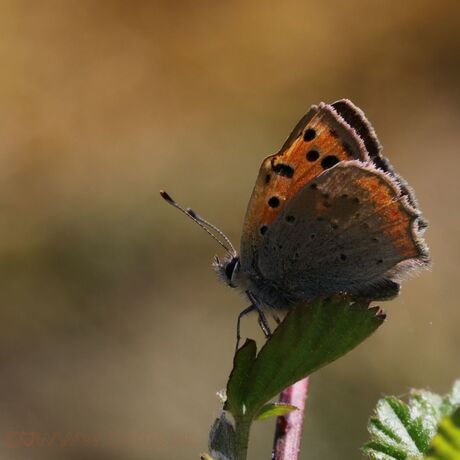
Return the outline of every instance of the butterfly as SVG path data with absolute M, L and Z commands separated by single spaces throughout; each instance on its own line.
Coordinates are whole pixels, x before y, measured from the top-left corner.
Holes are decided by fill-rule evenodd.
M 290 309 L 300 303 L 339 294 L 371 300 L 388 300 L 398 295 L 402 279 L 408 273 L 428 266 L 430 261 L 428 249 L 422 238 L 427 224 L 421 214 L 413 191 L 381 153 L 382 148 L 374 130 L 362 111 L 346 98 L 330 104 L 314 105 L 298 123 L 279 151 L 263 160 L 248 206 L 244 221 L 239 254 L 223 232 L 189 208 L 181 208 L 166 192 L 161 191 L 162 197 L 188 215 L 224 247 L 227 253 L 223 260 L 216 256 L 213 265 L 219 277 L 231 287 L 241 290 L 251 303 L 238 317 L 237 336 L 239 342 L 241 318 L 253 310 L 258 312 L 260 325 L 267 336 L 271 332 L 264 313 Z

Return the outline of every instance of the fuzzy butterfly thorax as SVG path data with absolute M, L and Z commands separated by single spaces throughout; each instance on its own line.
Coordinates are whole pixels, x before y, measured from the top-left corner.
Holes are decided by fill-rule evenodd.
M 418 210 L 416 200 L 412 191 L 381 154 L 381 146 L 374 131 L 361 110 L 347 100 L 341 100 L 330 105 L 322 103 L 312 107 L 296 126 L 279 152 L 264 159 L 247 209 L 241 241 L 241 253 L 237 263 L 231 258 L 223 262 L 220 269 L 228 283 L 252 294 L 261 304 L 278 309 L 286 309 L 298 302 L 339 293 L 345 293 L 371 299 L 388 299 L 398 294 L 401 277 L 409 271 L 426 266 L 429 262 L 428 251 L 422 239 L 422 233 L 426 225 Z

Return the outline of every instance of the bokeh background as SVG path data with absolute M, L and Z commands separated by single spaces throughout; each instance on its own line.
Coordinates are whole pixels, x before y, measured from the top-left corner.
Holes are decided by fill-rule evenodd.
M 366 439 L 366 421 L 381 394 L 405 395 L 412 385 L 446 393 L 455 378 L 460 377 L 459 330 L 460 175 L 460 5 L 457 0 L 351 1 L 210 1 L 44 0 L 0 0 L 0 455 L 2 459 L 156 460 L 196 458 L 206 448 L 208 429 L 220 407 L 215 393 L 225 385 L 233 353 L 236 316 L 246 302 L 217 281 L 209 265 L 214 254 L 222 252 L 208 236 L 161 200 L 157 191 L 163 187 L 186 206 L 192 206 L 224 230 L 237 244 L 247 202 L 262 158 L 276 151 L 310 104 L 347 97 L 363 108 L 373 123 L 392 163 L 416 190 L 422 209 L 431 225 L 426 234 L 434 262 L 432 270 L 406 282 L 401 297 L 385 305 L 390 320 L 356 351 L 312 376 L 302 459 L 361 459 L 359 448 Z M 269 458 L 274 423 L 260 422 L 253 431 L 250 459 Z M 65 446 L 41 445 L 30 433 L 55 433 L 80 433 L 83 439 Z M 260 337 L 254 317 L 245 319 L 244 334 Z

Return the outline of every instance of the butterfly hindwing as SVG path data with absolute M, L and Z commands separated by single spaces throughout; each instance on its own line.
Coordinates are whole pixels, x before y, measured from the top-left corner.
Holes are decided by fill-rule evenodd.
M 427 262 L 426 250 L 419 238 L 417 222 L 419 214 L 402 194 L 396 182 L 388 175 L 367 163 L 352 161 L 338 164 L 307 184 L 293 197 L 267 231 L 255 257 L 258 271 L 263 278 L 277 285 L 285 286 L 294 300 L 311 299 L 319 295 L 324 296 L 340 292 L 366 296 L 370 291 L 374 298 L 388 296 L 399 288 L 392 278 L 397 272 L 393 269 L 403 262 L 421 266 Z

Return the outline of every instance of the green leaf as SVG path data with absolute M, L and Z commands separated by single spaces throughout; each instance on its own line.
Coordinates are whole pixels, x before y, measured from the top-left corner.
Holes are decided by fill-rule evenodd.
M 452 392 L 448 395 L 443 397 L 425 390 L 412 390 L 407 404 L 395 397 L 389 396 L 382 399 L 377 403 L 374 416 L 369 421 L 368 430 L 372 439 L 364 446 L 363 450 L 371 459 L 380 460 L 412 460 L 423 459 L 425 454 L 428 450 L 438 427 L 441 418 L 451 413 L 460 403 L 460 380 L 454 384 Z
M 449 416 L 444 417 L 439 425 L 437 433 L 433 439 L 428 454 L 425 458 L 427 460 L 460 460 L 460 406 Z
M 368 303 L 354 301 L 349 298 L 337 296 L 327 300 L 318 300 L 309 304 L 302 304 L 291 310 L 262 348 L 257 356 L 254 341 L 248 341 L 236 354 L 233 369 L 227 385 L 227 401 L 225 407 L 237 419 L 244 416 L 253 418 L 265 404 L 285 388 L 345 354 L 355 347 L 375 331 L 384 322 L 385 316 L 378 308 L 368 308 Z
M 296 406 L 280 403 L 270 403 L 264 405 L 260 410 L 254 419 L 259 420 L 264 420 L 273 417 L 282 416 L 294 410 L 299 410 Z
M 234 357 L 233 367 L 227 385 L 227 389 L 226 391 L 227 397 L 224 409 L 229 411 L 236 417 L 241 414 L 246 414 L 246 409 L 244 403 L 244 397 L 249 375 L 255 360 L 257 350 L 255 341 L 248 339 L 242 347 L 238 349 Z

